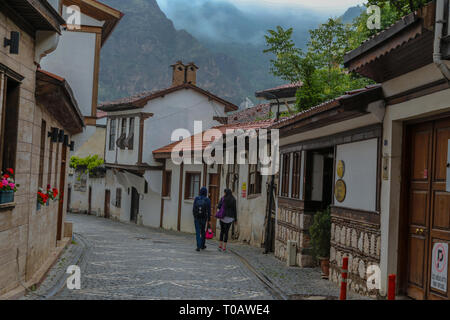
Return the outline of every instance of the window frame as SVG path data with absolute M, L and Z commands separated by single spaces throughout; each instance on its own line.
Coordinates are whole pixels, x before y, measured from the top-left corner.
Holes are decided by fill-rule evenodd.
M 40 141 L 40 145 L 39 162 L 38 183 L 38 187 L 43 188 L 44 186 L 44 174 L 45 156 L 45 152 L 47 136 L 47 125 L 46 121 L 43 119 L 41 120 Z
M 163 176 L 162 193 L 162 197 L 166 197 L 167 198 L 171 196 L 172 175 L 172 171 L 170 170 L 166 170 L 164 171 L 163 172 Z
M 130 117 L 128 121 L 129 122 L 128 133 L 127 141 L 128 143 L 128 148 L 129 150 L 133 150 L 134 146 L 134 131 L 135 119 L 134 117 Z
M 116 128 L 116 119 L 110 119 L 110 123 L 109 138 L 109 151 L 114 151 L 116 146 L 116 133 L 117 129 Z
M 290 196 L 289 191 L 290 171 L 290 159 L 291 154 L 289 153 L 286 153 L 282 154 L 282 172 L 281 177 L 282 175 L 281 184 L 281 189 L 280 196 L 283 197 L 288 197 Z
M 249 166 L 248 181 L 248 195 L 260 195 L 262 191 L 262 176 L 257 164 L 250 164 Z M 253 175 L 255 180 L 252 184 L 252 179 Z
M 185 177 L 185 191 L 184 196 L 185 200 L 194 200 L 196 196 L 199 194 L 201 186 L 201 172 L 199 171 L 189 171 L 191 172 L 186 172 Z M 198 188 L 197 195 L 192 190 L 193 184 L 192 186 L 193 181 L 193 177 L 196 177 L 194 176 L 198 176 Z
M 292 170 L 291 177 L 292 175 L 291 187 L 291 198 L 300 199 L 300 188 L 301 180 L 300 182 L 301 176 L 301 167 L 302 155 L 301 151 L 297 151 L 292 153 Z
M 122 188 L 116 188 L 116 192 L 115 205 L 117 208 L 121 208 L 122 192 Z

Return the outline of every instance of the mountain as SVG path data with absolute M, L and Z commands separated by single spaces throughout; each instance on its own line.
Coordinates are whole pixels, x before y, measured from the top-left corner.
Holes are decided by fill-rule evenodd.
M 362 12 L 365 11 L 366 7 L 361 5 L 362 6 L 358 5 L 358 6 L 351 7 L 347 9 L 347 10 L 341 17 L 342 21 L 345 23 L 352 23 L 354 19 L 360 15 L 361 15 Z
M 287 10 L 264 10 L 255 8 L 250 11 L 244 11 L 228 3 L 220 1 L 192 0 L 188 1 L 180 0 L 160 1 L 164 5 L 164 13 L 156 0 L 101 0 L 106 4 L 122 11 L 125 15 L 102 49 L 99 90 L 99 100 L 103 102 L 145 91 L 165 88 L 171 85 L 171 65 L 178 60 L 189 62 L 194 61 L 199 68 L 197 80 L 199 86 L 238 105 L 249 98 L 255 103 L 254 91 L 276 86 L 284 82 L 270 74 L 270 56 L 262 52 L 265 48 L 264 35 L 269 28 L 274 28 L 278 25 L 285 27 L 294 27 L 294 39 L 298 46 L 304 47 L 308 39 L 308 29 L 314 28 L 325 18 L 306 10 L 291 12 Z
M 280 81 L 269 75 L 269 65 L 268 58 L 261 59 L 263 63 L 255 63 L 251 58 L 251 52 L 256 53 L 261 49 L 249 44 L 246 51 L 241 54 L 232 50 L 233 44 L 225 51 L 214 48 L 214 44 L 202 43 L 185 30 L 176 30 L 173 24 L 161 10 L 155 0 L 103 0 L 104 3 L 123 11 L 125 15 L 102 49 L 99 91 L 99 101 L 106 101 L 134 94 L 142 91 L 166 88 L 171 85 L 171 70 L 169 66 L 179 59 L 185 62 L 194 61 L 199 67 L 197 85 L 239 105 L 248 96 L 254 99 L 254 92 L 259 89 L 279 84 Z

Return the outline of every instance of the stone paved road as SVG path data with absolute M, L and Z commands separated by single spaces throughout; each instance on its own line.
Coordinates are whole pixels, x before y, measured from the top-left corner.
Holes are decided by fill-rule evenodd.
M 74 232 L 86 245 L 88 249 L 81 263 L 81 290 L 69 290 L 65 287 L 51 299 L 244 299 L 273 299 L 273 297 L 261 281 L 233 254 L 218 252 L 216 245 L 210 245 L 204 252 L 195 252 L 194 236 L 183 234 L 166 232 L 112 221 L 97 217 L 82 215 L 68 215 L 68 220 L 74 222 Z

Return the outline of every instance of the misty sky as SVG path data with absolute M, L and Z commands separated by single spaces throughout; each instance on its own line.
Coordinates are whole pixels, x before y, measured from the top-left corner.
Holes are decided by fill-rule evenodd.
M 237 7 L 243 10 L 253 9 L 257 7 L 261 9 L 282 9 L 282 7 L 295 9 L 296 8 L 305 8 L 310 9 L 322 14 L 334 16 L 343 14 L 346 9 L 353 6 L 367 2 L 363 0 L 220 0 L 220 1 L 232 3 Z M 172 0 L 156 0 L 163 10 L 167 8 Z M 192 2 L 205 2 L 205 0 L 189 0 Z M 208 0 L 212 2 L 219 0 Z

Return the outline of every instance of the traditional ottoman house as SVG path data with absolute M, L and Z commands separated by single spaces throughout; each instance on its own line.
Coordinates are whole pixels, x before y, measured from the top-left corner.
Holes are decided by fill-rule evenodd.
M 72 86 L 86 125 L 83 132 L 74 136 L 74 149 L 71 155 L 80 158 L 96 156 L 104 160 L 105 123 L 105 118 L 98 118 L 97 106 L 99 81 L 100 53 L 103 46 L 123 16 L 121 12 L 96 0 L 52 0 L 51 2 L 66 22 L 56 50 L 42 59 L 41 64 L 42 68 L 65 78 Z M 102 178 L 103 174 L 101 170 L 93 174 L 86 173 L 86 168 L 80 168 L 75 172 L 71 170 L 69 185 L 69 208 L 75 212 L 85 212 L 101 214 L 104 206 L 104 192 L 100 193 L 99 185 L 103 184 Z
M 12 199 L 4 200 L 3 189 L 0 207 L 0 298 L 14 298 L 23 293 L 25 289 L 39 282 L 65 246 L 71 240 L 71 230 L 65 228 L 66 201 L 64 196 L 66 192 L 67 164 L 70 143 L 72 136 L 83 131 L 84 121 L 71 88 L 64 78 L 38 68 L 41 58 L 56 49 L 57 42 L 48 40 L 59 37 L 64 20 L 46 0 L 3 0 L 0 4 L 0 33 L 8 45 L 0 47 L 0 116 L 1 120 L 0 149 L 0 164 L 3 174 L 11 168 L 19 187 Z M 40 188 L 47 189 L 47 185 L 59 190 L 59 201 L 50 201 L 41 206 L 37 204 L 37 193 Z
M 280 259 L 302 267 L 314 266 L 310 242 L 309 229 L 317 212 L 330 208 L 332 220 L 330 262 L 330 280 L 338 283 L 342 258 L 345 254 L 349 256 L 349 288 L 360 293 L 373 295 L 377 293 L 368 290 L 366 283 L 366 270 L 369 265 L 379 266 L 381 245 L 380 238 L 380 221 L 382 124 L 384 112 L 383 94 L 380 86 L 376 85 L 346 93 L 347 94 L 275 123 L 272 127 L 280 129 L 280 168 L 278 184 L 275 242 L 275 256 Z
M 448 263 L 448 250 L 450 239 L 450 73 L 450 52 L 447 40 L 449 36 L 449 2 L 439 0 L 430 3 L 422 9 L 405 17 L 389 28 L 363 43 L 360 47 L 346 55 L 345 64 L 349 69 L 381 83 L 387 106 L 383 122 L 382 161 L 380 207 L 381 238 L 382 248 L 380 260 L 382 292 L 386 292 L 387 276 L 396 273 L 398 294 L 403 294 L 416 299 L 450 299 L 450 279 Z
M 173 65 L 173 81 L 171 87 L 161 90 L 143 93 L 130 97 L 111 102 L 103 103 L 99 108 L 107 113 L 107 129 L 105 159 L 105 165 L 107 169 L 105 187 L 105 216 L 122 221 L 132 221 L 139 224 L 156 227 L 161 225 L 160 211 L 163 203 L 161 199 L 162 190 L 162 179 L 170 179 L 164 174 L 164 167 L 161 162 L 154 158 L 153 151 L 172 142 L 172 133 L 178 129 L 184 129 L 189 132 L 188 136 L 194 133 L 195 120 L 201 124 L 202 130 L 219 125 L 226 119 L 226 112 L 237 110 L 237 106 L 211 93 L 196 86 L 196 74 L 198 67 L 193 63 L 185 65 L 179 61 Z M 191 180 L 194 185 L 200 183 L 198 175 L 192 175 Z M 189 198 L 196 196 L 198 192 L 197 188 L 192 188 Z M 172 188 L 170 192 L 177 192 Z
M 250 129 L 254 132 L 254 137 L 257 138 L 259 130 L 268 128 L 274 121 L 273 119 L 260 121 L 217 126 L 198 134 L 157 149 L 153 151 L 154 158 L 164 163 L 163 181 L 161 203 L 161 217 L 160 226 L 165 229 L 187 232 L 195 232 L 192 210 L 193 200 L 198 193 L 201 186 L 207 186 L 212 205 L 212 216 L 217 212 L 217 206 L 223 194 L 225 188 L 231 189 L 237 201 L 238 221 L 236 227 L 233 231 L 234 237 L 240 241 L 259 247 L 264 243 L 264 237 L 266 218 L 267 181 L 270 176 L 261 174 L 260 164 L 249 164 L 248 157 L 248 141 L 246 150 L 247 158 L 244 164 L 237 164 L 237 141 L 232 140 L 231 146 L 226 144 L 227 138 L 227 133 L 233 132 L 249 136 Z M 182 150 L 184 156 L 189 152 L 194 159 L 194 151 L 200 151 L 200 155 L 210 148 L 210 152 L 220 145 L 225 150 L 234 149 L 234 164 L 227 163 L 225 156 L 223 161 L 207 164 L 201 158 L 198 164 L 186 163 L 177 164 L 173 162 L 172 155 Z M 220 227 L 218 222 L 213 216 L 211 225 L 216 236 L 218 236 Z M 197 146 L 195 143 L 196 139 L 202 139 L 202 143 Z M 215 131 L 221 134 L 212 139 Z

